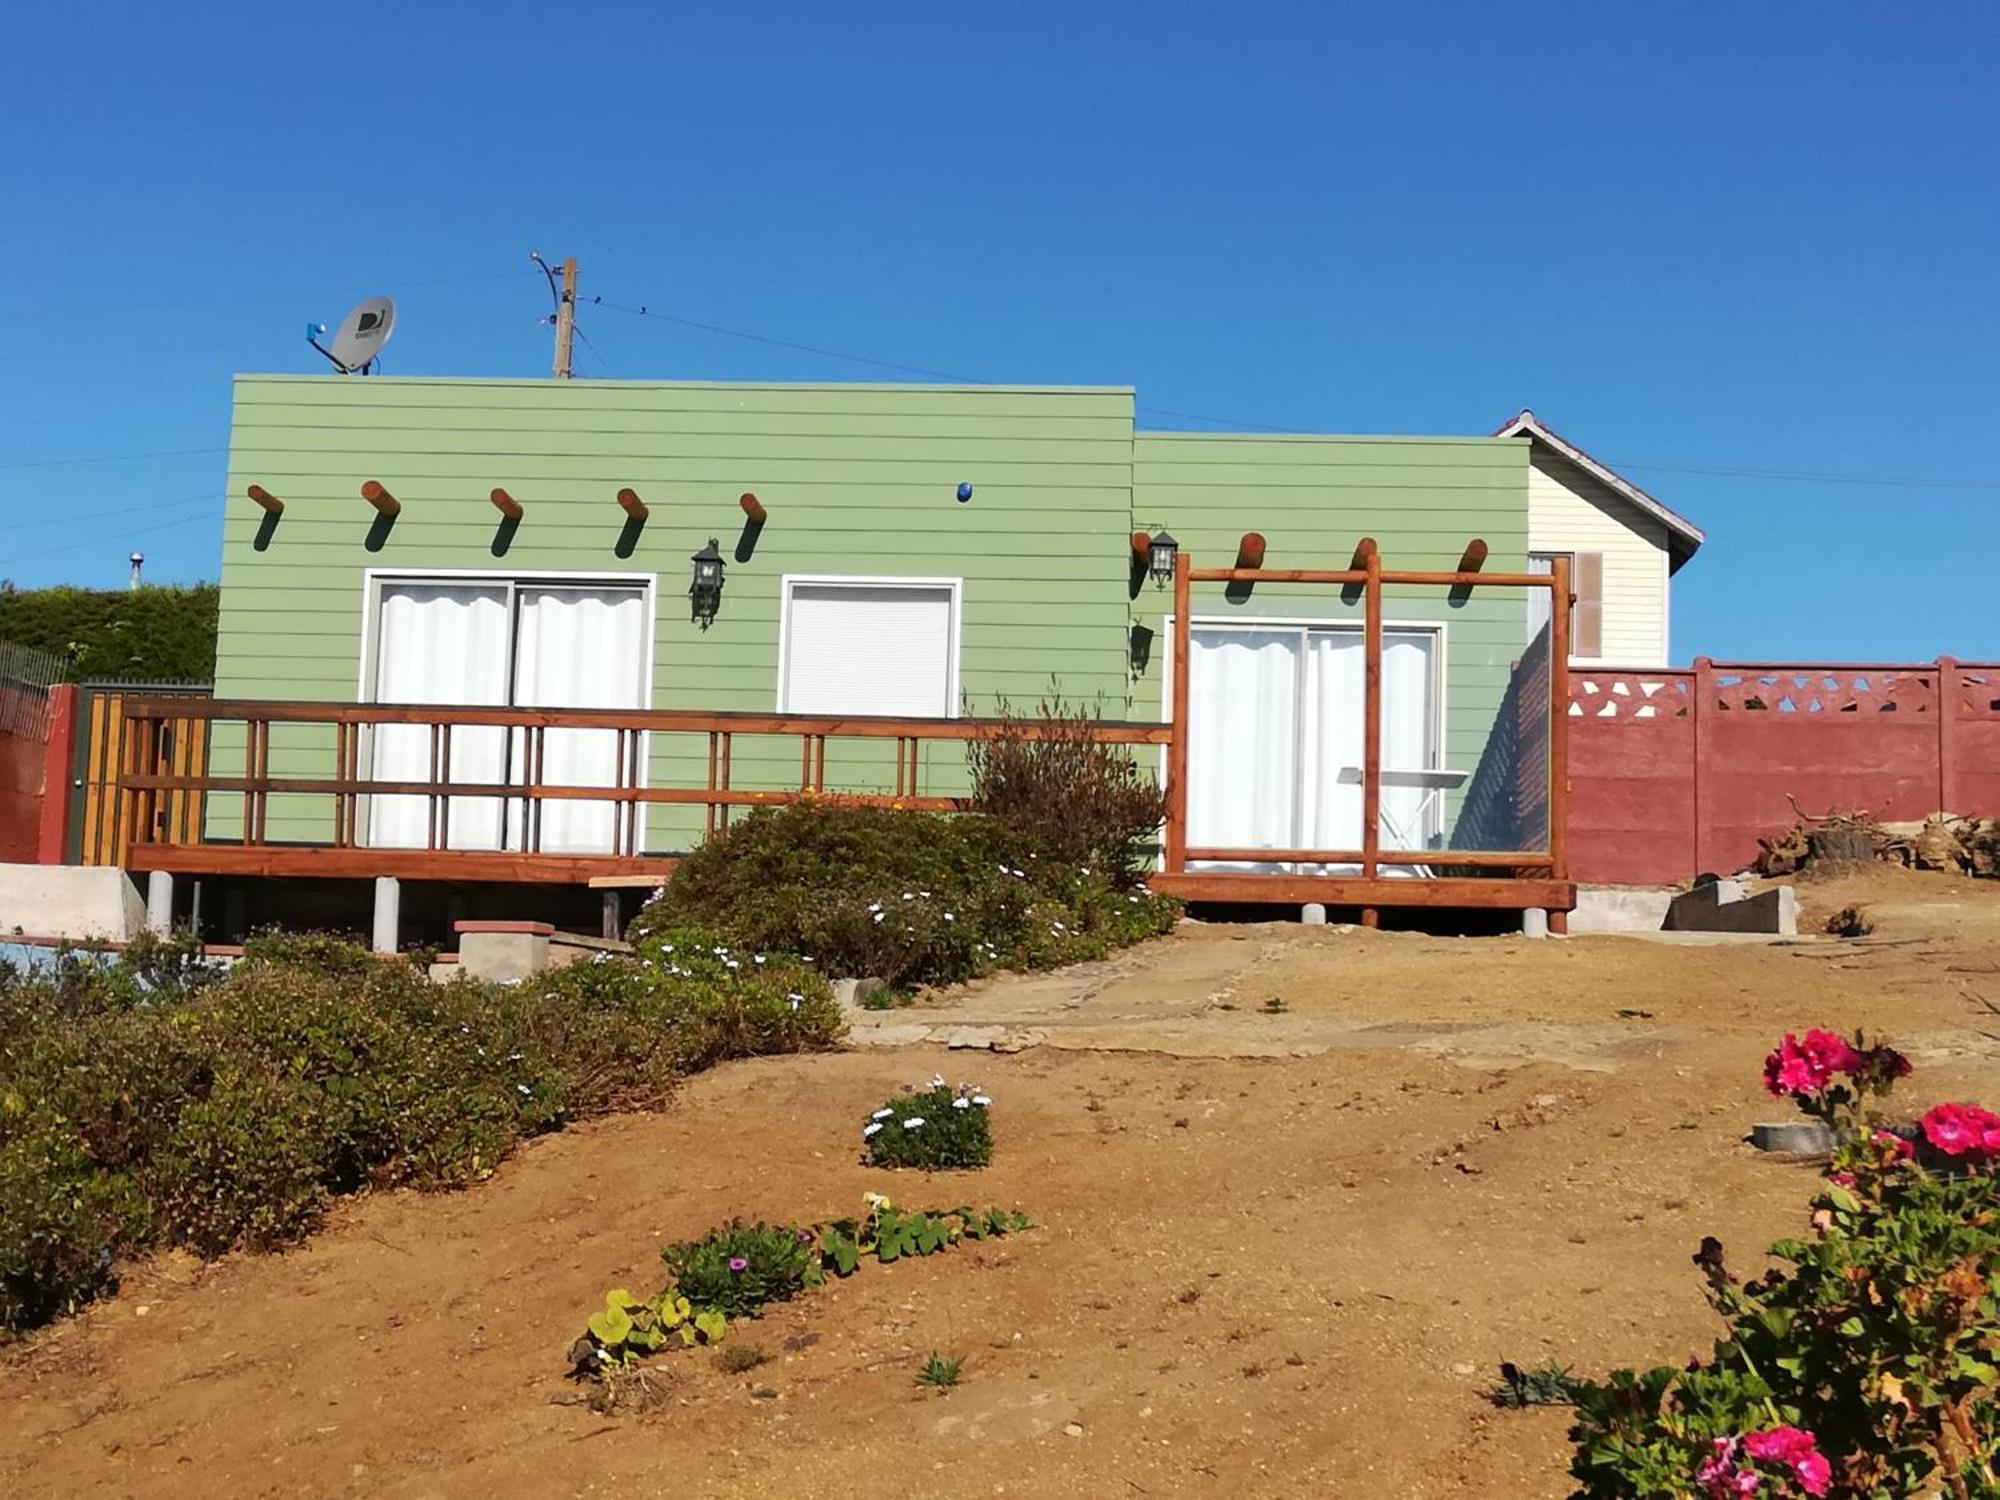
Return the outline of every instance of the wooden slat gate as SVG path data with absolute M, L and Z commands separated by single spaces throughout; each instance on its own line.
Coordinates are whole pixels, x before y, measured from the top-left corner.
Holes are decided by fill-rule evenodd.
M 204 684 L 90 683 L 78 685 L 77 732 L 71 772 L 75 791 L 68 835 L 67 862 L 84 865 L 123 866 L 132 842 L 198 843 L 202 836 L 202 796 L 197 792 L 184 792 L 147 808 L 118 794 L 121 777 L 141 769 L 136 759 L 142 752 L 126 721 L 124 706 L 127 695 L 141 692 L 149 697 L 209 697 L 212 690 Z M 208 768 L 208 721 L 183 721 L 161 736 L 160 765 L 166 774 L 199 778 Z M 142 817 L 150 826 L 137 826 Z

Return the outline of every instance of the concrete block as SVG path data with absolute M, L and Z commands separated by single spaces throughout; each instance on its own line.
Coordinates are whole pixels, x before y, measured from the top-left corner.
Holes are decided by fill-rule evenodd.
M 1300 921 L 1304 925 L 1324 926 L 1327 921 L 1327 908 L 1322 903 L 1307 903 L 1301 907 Z
M 552 924 L 536 922 L 471 921 L 454 924 L 459 940 L 459 971 L 472 979 L 514 984 L 544 972 L 549 966 L 549 950 L 554 931 Z
M 1655 932 L 1663 929 L 1668 910 L 1676 891 L 1668 887 L 1586 886 L 1578 888 L 1576 908 L 1570 913 L 1569 930 L 1572 935 L 1587 934 Z
M 138 890 L 122 870 L 115 868 L 12 863 L 0 865 L 0 933 L 56 938 L 79 942 L 93 940 L 124 942 L 146 929 L 147 907 Z
M 844 1009 L 866 1009 L 865 1002 L 875 995 L 886 993 L 889 988 L 884 980 L 874 977 L 838 979 L 832 982 L 836 1002 Z
M 146 895 L 146 920 L 148 929 L 157 935 L 166 936 L 172 932 L 173 896 L 173 875 L 165 870 L 156 870 L 148 873 Z
M 1723 888 L 1720 882 L 1702 885 L 1675 897 L 1670 903 L 1665 924 L 1666 930 L 1795 936 L 1797 932 L 1797 894 L 1790 886 L 1778 887 L 1735 901 L 1722 900 Z
M 1538 908 L 1528 908 L 1522 912 L 1522 928 L 1523 936 L 1532 939 L 1546 939 L 1549 935 L 1548 915 L 1545 910 Z
M 395 877 L 377 876 L 374 882 L 374 899 L 372 941 L 374 952 L 392 954 L 400 951 L 400 883 Z
M 1838 1142 L 1832 1127 L 1818 1120 L 1798 1120 L 1783 1122 L 1754 1124 L 1751 1133 L 1751 1142 L 1759 1151 L 1787 1153 L 1817 1153 L 1831 1151 Z

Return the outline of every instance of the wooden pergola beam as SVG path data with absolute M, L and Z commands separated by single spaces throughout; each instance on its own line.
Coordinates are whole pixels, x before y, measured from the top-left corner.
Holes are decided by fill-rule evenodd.
M 767 510 L 754 493 L 746 492 L 740 496 L 739 504 L 750 524 L 759 527 L 763 526 L 768 518 Z
M 1468 542 L 1457 565 L 1456 571 L 1461 574 L 1473 574 L 1479 572 L 1487 558 L 1489 551 L 1487 543 L 1483 539 L 1475 538 Z
M 1378 548 L 1375 539 L 1371 537 L 1363 537 L 1356 544 L 1348 570 L 1352 572 L 1363 572 L 1368 568 L 1369 560 L 1378 556 Z
M 400 512 L 400 501 L 378 481 L 371 479 L 362 484 L 360 492 L 363 499 L 385 518 L 395 518 Z
M 1131 533 L 1130 541 L 1132 550 L 1137 561 L 1142 565 L 1150 565 L 1151 538 L 1146 531 L 1136 530 Z
M 1247 532 L 1240 538 L 1235 567 L 1242 569 L 1258 569 L 1262 567 L 1266 552 L 1266 540 L 1261 533 Z
M 283 500 L 273 495 L 260 485 L 252 483 L 248 487 L 247 492 L 248 498 L 270 515 L 281 515 L 285 508 Z
M 649 510 L 634 490 L 628 487 L 619 489 L 617 496 L 617 503 L 630 520 L 643 523 L 649 517 Z
M 522 504 L 511 496 L 504 488 L 495 487 L 490 494 L 491 503 L 508 521 L 519 522 L 525 513 Z

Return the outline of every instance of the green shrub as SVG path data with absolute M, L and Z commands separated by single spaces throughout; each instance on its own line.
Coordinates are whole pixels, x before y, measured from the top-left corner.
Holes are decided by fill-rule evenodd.
M 112 1289 L 116 1256 L 147 1237 L 149 1209 L 128 1176 L 100 1169 L 59 1124 L 43 1118 L 0 1141 L 0 1334 L 40 1324 Z M 18 1122 L 24 1105 L 17 1095 L 7 1095 L 7 1111 Z
M 754 811 L 683 859 L 665 890 L 636 917 L 629 936 L 644 949 L 676 927 L 698 924 L 740 951 L 801 954 L 828 976 L 879 977 L 895 988 L 954 982 L 1007 967 L 1040 967 L 1100 956 L 1115 945 L 1168 929 L 1179 913 L 1176 903 L 1140 890 L 1123 890 L 1103 870 L 1087 875 L 1041 855 L 1022 836 L 983 816 L 929 814 L 812 803 Z
M 211 682 L 215 671 L 219 591 L 214 584 L 97 591 L 67 586 L 22 590 L 0 582 L 0 639 L 51 653 L 64 660 L 69 681 L 128 678 L 164 682 Z
M 954 1170 L 983 1168 L 991 1162 L 990 1098 L 963 1082 L 954 1091 L 938 1076 L 925 1091 L 907 1089 L 873 1113 L 863 1129 L 868 1164 L 879 1167 Z
M 1129 746 L 1101 743 L 1091 734 L 1102 715 L 1064 704 L 1058 695 L 1045 701 L 1034 715 L 1016 715 L 1003 702 L 1000 712 L 1009 727 L 996 737 L 967 743 L 973 787 L 971 805 L 1023 836 L 1047 858 L 1085 873 L 1103 872 L 1123 884 L 1133 883 L 1147 862 L 1165 815 L 1165 798 L 1154 778 L 1140 769 Z
M 207 1096 L 186 1105 L 171 1134 L 143 1169 L 141 1179 L 168 1240 L 207 1256 L 220 1255 L 240 1243 L 254 1249 L 274 1249 L 297 1240 L 317 1226 L 324 1212 L 331 1151 L 327 1129 L 315 1111 L 315 1091 L 304 1083 L 262 1071 L 230 1072 L 218 1078 Z
M 814 1232 L 792 1225 L 743 1224 L 739 1221 L 694 1241 L 667 1246 L 661 1253 L 676 1290 L 697 1308 L 713 1308 L 732 1318 L 759 1316 L 767 1303 L 792 1299 L 817 1277 Z
M 174 1243 L 211 1256 L 237 1245 L 274 1248 L 311 1231 L 331 1194 L 391 1184 L 446 1188 L 487 1175 L 520 1139 L 605 1110 L 660 1103 L 678 1073 L 727 1057 L 830 1045 L 842 1023 L 827 984 L 797 959 L 730 955 L 709 934 L 686 932 L 664 939 L 654 957 L 584 964 L 526 985 L 433 984 L 416 965 L 325 936 L 255 938 L 242 962 L 220 978 L 193 960 L 185 944 L 140 945 L 127 957 L 67 952 L 33 973 L 0 968 L 0 1336 L 58 1314 L 108 1286 L 115 1258 Z

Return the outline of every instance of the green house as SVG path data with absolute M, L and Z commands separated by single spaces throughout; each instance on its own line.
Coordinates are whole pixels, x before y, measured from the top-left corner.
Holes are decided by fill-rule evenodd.
M 218 699 L 938 718 L 1031 708 L 1053 693 L 1115 719 L 1157 724 L 1167 713 L 1173 591 L 1148 574 L 1133 539 L 1167 533 L 1197 567 L 1230 567 L 1250 533 L 1263 538 L 1265 569 L 1342 569 L 1366 536 L 1391 570 L 1451 571 L 1476 537 L 1494 574 L 1528 570 L 1528 439 L 1301 436 L 1137 431 L 1131 389 L 242 376 L 235 384 L 215 694 Z M 1189 842 L 1202 846 L 1331 850 L 1359 846 L 1363 611 L 1353 589 L 1196 584 L 1190 609 Z M 1389 586 L 1384 597 L 1382 848 L 1540 848 L 1548 835 L 1510 795 L 1524 754 L 1519 682 L 1534 620 L 1526 588 Z M 377 726 L 349 755 L 376 782 L 554 782 L 703 787 L 712 745 L 704 733 L 649 732 L 629 769 L 610 729 L 552 728 L 532 751 L 520 732 L 464 726 L 441 752 L 433 732 L 415 724 Z M 612 849 L 618 810 L 609 802 L 546 803 L 531 835 L 521 798 L 454 796 L 442 841 L 419 794 L 367 796 L 347 842 L 373 848 L 520 849 L 587 854 Z M 332 834 L 329 798 L 277 790 L 260 810 L 263 842 L 324 844 Z M 271 776 L 327 776 L 338 750 L 325 725 L 275 724 L 265 751 Z M 887 791 L 895 772 L 883 744 L 835 740 L 825 749 L 824 786 Z M 799 788 L 798 742 L 738 740 L 731 786 Z M 639 839 L 646 853 L 682 851 L 703 834 L 702 806 L 651 803 Z M 917 784 L 933 797 L 964 789 L 963 746 L 937 740 L 918 751 Z M 204 813 L 211 838 L 233 838 L 245 819 L 240 795 L 215 792 Z M 209 763 L 242 764 L 244 729 L 218 718 Z M 720 594 L 695 589 L 698 553 L 721 562 Z

